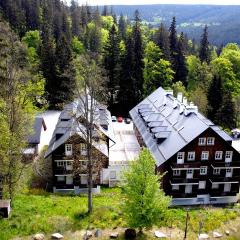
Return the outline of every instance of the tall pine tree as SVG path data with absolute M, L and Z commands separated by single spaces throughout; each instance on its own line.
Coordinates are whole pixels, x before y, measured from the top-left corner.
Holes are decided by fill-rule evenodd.
M 203 34 L 201 39 L 199 53 L 199 57 L 202 63 L 205 62 L 210 63 L 210 53 L 208 37 L 208 29 L 207 24 L 204 28 Z

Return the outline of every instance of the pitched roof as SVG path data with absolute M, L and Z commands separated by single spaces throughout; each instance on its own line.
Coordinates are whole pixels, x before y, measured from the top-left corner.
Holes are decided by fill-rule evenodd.
M 56 149 L 67 141 L 73 135 L 77 134 L 83 139 L 86 137 L 84 133 L 85 129 L 85 126 L 79 123 L 76 119 L 84 115 L 83 103 L 79 100 L 75 100 L 75 101 L 65 106 L 59 117 L 58 122 L 55 129 L 47 151 L 45 155 L 45 158 L 52 154 Z M 114 135 L 111 124 L 112 124 L 111 115 L 107 108 L 97 102 L 96 103 L 96 108 L 94 112 L 95 133 L 96 137 L 99 134 L 98 131 L 107 136 L 114 143 Z M 108 149 L 107 144 L 103 143 L 93 142 L 93 146 L 101 152 L 106 156 L 108 156 Z M 102 127 L 102 125 L 107 125 L 108 129 L 107 130 Z M 55 138 L 57 134 L 60 138 Z M 104 123 L 102 119 L 104 115 Z
M 33 132 L 28 138 L 28 143 L 31 144 L 39 144 L 40 142 L 41 134 L 42 126 L 44 129 L 45 132 L 47 128 L 46 127 L 45 121 L 44 121 L 43 117 L 38 117 L 38 115 L 35 119 L 33 126 Z
M 194 139 L 210 127 L 213 130 L 222 138 L 226 141 L 231 142 L 232 138 L 200 113 L 197 111 L 197 107 L 191 104 L 189 105 L 184 104 L 175 98 L 167 91 L 160 87 L 136 106 L 130 112 L 131 117 L 142 137 L 144 142 L 155 158 L 157 166 L 161 165 Z

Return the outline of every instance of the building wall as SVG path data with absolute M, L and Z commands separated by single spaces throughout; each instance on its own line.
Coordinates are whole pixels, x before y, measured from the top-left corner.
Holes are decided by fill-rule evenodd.
M 178 152 L 185 152 L 184 164 L 177 164 L 177 153 L 161 166 L 157 170 L 162 173 L 165 172 L 165 175 L 163 179 L 163 188 L 167 195 L 171 195 L 174 199 L 179 199 L 184 198 L 186 199 L 198 197 L 201 202 L 207 195 L 218 203 L 236 200 L 236 198 L 229 198 L 236 196 L 239 191 L 240 171 L 240 162 L 239 153 L 228 143 L 218 136 L 218 134 L 211 129 L 208 129 L 198 137 Z M 198 146 L 199 138 L 207 138 L 210 137 L 215 137 L 214 146 Z M 232 162 L 227 164 L 225 161 L 225 151 L 233 151 Z M 222 160 L 215 160 L 215 151 L 223 151 L 223 156 Z M 195 161 L 188 161 L 187 158 L 188 153 L 193 151 L 195 152 Z M 202 151 L 209 151 L 209 156 L 208 160 L 201 160 Z M 220 171 L 220 175 L 213 175 L 213 167 L 223 167 Z M 200 175 L 200 167 L 204 166 L 207 166 L 207 175 Z M 224 183 L 231 183 L 231 190 L 228 192 L 224 191 Z M 230 168 L 233 169 L 232 177 L 226 177 L 226 168 Z M 188 169 L 194 169 L 192 178 L 188 179 L 186 174 Z M 199 181 L 206 181 L 206 185 L 205 189 L 199 189 Z M 186 185 L 190 185 L 193 184 L 191 193 L 185 193 Z M 220 183 L 217 189 L 212 188 L 212 182 L 216 182 Z M 180 169 L 180 176 L 173 176 L 173 171 Z M 180 184 L 178 190 L 172 190 L 172 184 Z M 218 200 L 215 199 L 218 197 L 225 197 L 225 199 Z
M 53 152 L 52 157 L 53 170 L 54 186 L 58 189 L 73 189 L 77 186 L 81 188 L 87 187 L 87 181 L 86 183 L 87 175 L 87 157 L 81 149 L 82 144 L 85 144 L 84 140 L 77 135 L 73 136 L 66 142 Z M 101 173 L 102 169 L 108 167 L 108 158 L 102 153 L 95 148 L 93 148 L 93 176 L 94 182 L 93 180 L 94 187 L 100 183 Z M 66 166 L 58 166 L 57 160 L 72 161 L 72 171 Z M 65 156 L 65 144 L 72 144 L 72 152 L 73 152 L 72 156 Z M 66 184 L 66 179 L 72 176 L 73 180 L 72 184 Z M 61 181 L 59 181 L 59 177 L 64 179 Z M 105 138 L 100 141 L 107 141 Z

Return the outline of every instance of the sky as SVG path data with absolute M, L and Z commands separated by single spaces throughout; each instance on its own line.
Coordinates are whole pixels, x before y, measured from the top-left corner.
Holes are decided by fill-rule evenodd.
M 240 0 L 194 0 L 79 0 L 77 1 L 81 4 L 88 2 L 89 5 L 131 5 L 150 4 L 201 4 L 228 5 L 240 5 Z M 72 0 L 66 0 L 65 1 L 69 2 Z

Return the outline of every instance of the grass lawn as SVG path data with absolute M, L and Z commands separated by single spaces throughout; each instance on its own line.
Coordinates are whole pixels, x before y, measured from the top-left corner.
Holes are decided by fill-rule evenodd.
M 75 231 L 88 228 L 92 229 L 96 228 L 107 229 L 112 229 L 116 227 L 126 227 L 123 214 L 120 209 L 123 197 L 120 188 L 108 189 L 102 189 L 102 194 L 94 197 L 94 212 L 89 216 L 87 213 L 87 196 L 64 196 L 56 195 L 37 190 L 20 194 L 16 196 L 13 209 L 10 218 L 6 220 L 4 219 L 0 220 L 0 240 L 7 240 L 19 236 L 26 236 L 34 234 L 38 232 L 49 233 L 58 232 Z M 202 231 L 207 232 L 220 228 L 223 224 L 240 216 L 237 210 L 234 210 L 230 208 L 195 208 L 190 210 L 189 231 L 194 233 L 198 232 L 199 222 L 201 219 L 204 223 Z M 186 212 L 184 208 L 173 208 L 169 210 L 167 219 L 164 220 L 158 225 L 177 228 L 183 231 L 185 223 Z

